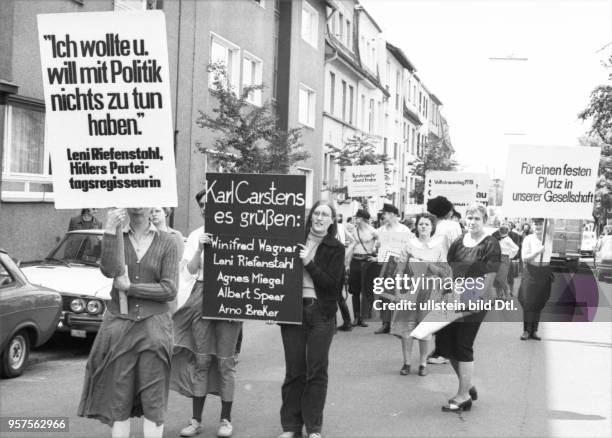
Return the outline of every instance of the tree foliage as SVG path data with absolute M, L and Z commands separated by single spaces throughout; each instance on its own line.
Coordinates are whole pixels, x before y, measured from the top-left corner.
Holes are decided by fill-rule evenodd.
M 612 144 L 612 86 L 608 85 L 602 85 L 595 88 L 591 93 L 589 104 L 586 109 L 579 113 L 578 117 L 583 120 L 591 119 L 591 128 L 589 132 L 590 136 L 598 136 L 601 141 L 607 144 Z
M 342 148 L 328 145 L 335 157 L 335 162 L 342 168 L 349 166 L 372 165 L 376 165 L 383 164 L 385 171 L 385 175 L 389 176 L 391 171 L 390 166 L 390 158 L 385 154 L 378 153 L 376 145 L 371 137 L 365 134 L 355 135 L 346 139 Z M 335 193 L 343 193 L 347 196 L 347 186 L 331 187 L 329 190 Z M 359 198 L 358 201 L 365 205 L 366 200 Z M 390 185 L 387 181 L 385 186 L 389 187 Z
M 598 172 L 598 178 L 596 183 L 595 200 L 593 211 L 593 216 L 597 228 L 601 231 L 612 211 L 612 145 L 602 142 L 599 137 L 583 137 L 579 139 L 580 145 L 588 147 L 596 147 L 601 148 L 601 154 Z
M 410 193 L 410 197 L 414 197 L 417 204 L 424 204 L 425 176 L 427 172 L 436 170 L 445 171 L 449 171 L 456 170 L 457 164 L 453 157 L 455 151 L 449 140 L 445 138 L 439 139 L 430 136 L 423 145 L 423 151 L 422 155 L 408 163 L 412 174 L 419 177 L 415 184 L 415 189 Z
M 302 149 L 300 127 L 285 131 L 278 128 L 278 119 L 275 106 L 269 101 L 260 106 L 256 106 L 248 102 L 249 96 L 264 88 L 264 84 L 244 87 L 240 97 L 236 94 L 229 83 L 225 66 L 221 63 L 213 63 L 208 66 L 208 71 L 213 74 L 214 81 L 211 93 L 218 103 L 210 115 L 199 110 L 199 116 L 196 122 L 198 126 L 209 129 L 216 135 L 211 149 L 215 152 L 212 156 L 213 160 L 224 169 L 232 172 L 243 173 L 288 173 L 293 164 L 307 159 L 310 155 Z M 208 146 L 201 146 L 200 151 L 204 153 L 211 151 Z
M 601 157 L 599 165 L 599 177 L 597 181 L 593 214 L 597 227 L 600 231 L 612 214 L 612 85 L 599 85 L 591 93 L 589 104 L 578 116 L 582 121 L 590 120 L 592 124 L 587 136 L 579 139 L 582 146 L 601 148 Z M 602 62 L 605 68 L 612 69 L 612 55 L 606 62 Z M 608 79 L 612 80 L 611 72 Z

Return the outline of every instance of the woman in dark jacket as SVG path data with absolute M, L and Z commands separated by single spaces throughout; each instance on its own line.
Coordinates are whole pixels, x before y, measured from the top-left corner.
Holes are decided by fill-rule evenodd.
M 285 354 L 286 372 L 282 390 L 281 423 L 284 431 L 279 438 L 288 438 L 301 437 L 304 425 L 309 438 L 320 437 L 328 379 L 328 357 L 335 326 L 335 316 L 344 268 L 345 247 L 335 238 L 337 231 L 335 208 L 326 202 L 320 200 L 312 207 L 306 223 L 306 244 L 301 246 L 300 255 L 304 268 L 302 294 L 303 300 L 302 325 L 281 324 L 281 332 Z

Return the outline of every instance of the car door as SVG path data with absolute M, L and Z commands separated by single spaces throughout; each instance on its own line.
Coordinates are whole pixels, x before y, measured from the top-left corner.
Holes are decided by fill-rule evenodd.
M 28 300 L 30 305 L 34 305 L 33 298 L 24 297 L 20 292 L 24 285 L 21 279 L 13 272 L 9 268 L 6 254 L 0 253 L 0 318 L 3 322 L 0 325 L 0 346 L 4 346 L 10 336 L 14 331 L 15 327 L 22 321 L 24 309 L 28 307 Z

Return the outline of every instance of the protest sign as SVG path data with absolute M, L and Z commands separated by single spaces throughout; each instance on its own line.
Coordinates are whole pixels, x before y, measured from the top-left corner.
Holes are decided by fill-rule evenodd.
M 296 175 L 276 175 L 209 173 L 206 175 L 207 187 L 204 199 L 206 203 L 205 218 L 205 231 L 213 235 L 212 244 L 204 249 L 204 292 L 203 315 L 210 319 L 268 320 L 287 323 L 301 323 L 302 313 L 302 264 L 299 258 L 299 243 L 304 243 L 306 176 Z
M 449 171 L 431 171 L 426 173 L 425 190 L 425 204 L 428 200 L 439 196 L 443 196 L 453 203 L 457 211 L 463 213 L 468 205 L 477 202 L 487 206 L 488 201 L 489 181 L 488 175 L 483 173 L 472 173 Z
M 361 166 L 347 166 L 345 169 L 345 175 L 348 192 L 348 197 L 360 197 L 381 196 L 385 196 L 385 171 L 383 165 L 363 165 Z
M 390 257 L 394 256 L 399 257 L 401 254 L 402 250 L 413 237 L 414 239 L 414 235 L 408 231 L 404 232 L 394 232 L 382 231 L 382 227 L 378 229 L 378 240 L 380 244 L 378 251 L 378 262 L 383 263 L 388 262 Z
M 506 178 L 504 184 L 503 211 L 505 216 L 554 218 L 565 219 L 582 219 L 591 217 L 595 199 L 595 189 L 601 149 L 589 147 L 557 147 L 510 145 L 508 154 Z
M 56 208 L 162 206 L 176 206 L 177 202 L 168 60 L 164 13 L 160 11 L 132 11 L 128 12 L 110 12 L 47 14 L 37 15 L 46 115 L 46 129 L 45 140 L 51 153 L 55 202 Z

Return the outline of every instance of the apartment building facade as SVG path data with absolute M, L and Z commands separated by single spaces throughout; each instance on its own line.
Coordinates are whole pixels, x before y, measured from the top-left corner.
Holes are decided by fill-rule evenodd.
M 250 95 L 250 104 L 257 106 L 271 100 L 277 103 L 281 128 L 302 127 L 302 142 L 311 158 L 291 171 L 307 175 L 309 203 L 321 183 L 323 93 L 326 7 L 330 4 L 324 0 L 298 0 L 289 2 L 276 0 L 196 1 L 130 0 L 87 0 L 29 1 L 7 0 L 0 2 L 0 140 L 2 144 L 2 181 L 0 189 L 0 225 L 1 245 L 16 257 L 26 260 L 43 257 L 64 233 L 70 217 L 78 214 L 78 210 L 54 210 L 50 156 L 44 145 L 44 106 L 36 20 L 38 13 L 114 11 L 134 9 L 162 9 L 166 18 L 177 173 L 178 207 L 174 216 L 174 227 L 185 233 L 201 225 L 201 217 L 193 196 L 204 187 L 205 170 L 214 170 L 211 150 L 214 140 L 212 133 L 199 127 L 196 122 L 200 111 L 210 114 L 216 105 L 210 91 L 212 80 L 207 68 L 210 62 L 220 62 L 226 65 L 230 87 L 238 93 L 246 86 L 263 83 L 264 89 Z
M 356 0 L 339 0 L 332 2 L 334 8 L 328 7 L 325 66 L 325 93 L 323 119 L 323 179 L 321 187 L 321 199 L 343 200 L 342 196 L 338 197 L 332 193 L 332 188 L 344 186 L 343 176 L 340 168 L 336 163 L 333 148 L 342 149 L 348 138 L 365 135 L 382 153 L 384 133 L 384 116 L 382 104 L 389 94 L 380 79 L 379 60 L 384 43 L 380 28 Z

